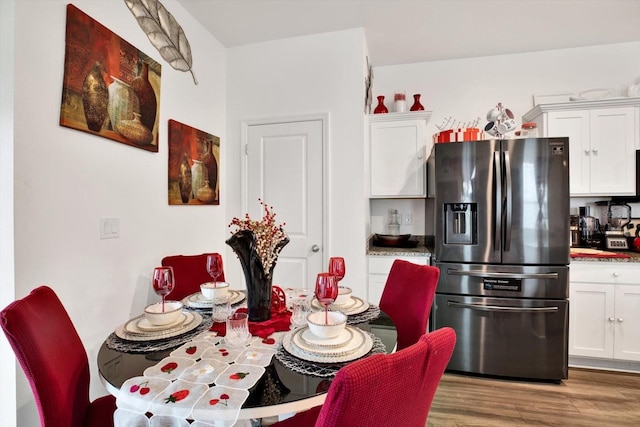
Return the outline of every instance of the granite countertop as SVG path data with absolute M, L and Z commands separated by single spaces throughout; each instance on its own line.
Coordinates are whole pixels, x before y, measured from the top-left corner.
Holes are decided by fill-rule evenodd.
M 411 240 L 417 240 L 418 244 L 414 247 L 410 248 L 373 246 L 373 235 L 371 235 L 367 241 L 367 245 L 366 254 L 369 256 L 400 256 L 405 257 L 410 256 L 423 257 L 427 257 L 432 255 L 434 251 L 434 236 L 419 236 L 415 235 L 411 237 Z
M 571 258 L 571 262 L 609 262 L 636 263 L 640 263 L 640 253 L 631 251 L 600 251 L 603 253 L 586 256 L 581 256 L 575 253 Z M 572 247 L 572 251 L 578 251 L 580 250 Z
M 412 236 L 411 240 L 418 240 L 416 247 L 408 248 L 373 246 L 373 235 L 370 235 L 367 241 L 366 256 L 376 256 L 425 257 L 434 256 L 434 236 Z M 631 251 L 597 251 L 597 253 L 581 255 L 575 254 L 571 257 L 571 262 L 593 262 L 640 263 L 640 253 Z M 572 248 L 572 252 L 580 251 L 580 248 Z

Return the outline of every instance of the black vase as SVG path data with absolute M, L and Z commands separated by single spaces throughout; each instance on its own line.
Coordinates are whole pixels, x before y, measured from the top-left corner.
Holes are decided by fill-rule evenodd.
M 102 75 L 102 65 L 96 61 L 91 69 L 86 76 L 83 82 L 82 93 L 82 101 L 87 127 L 94 132 L 99 132 L 108 113 L 108 105 L 109 95 L 107 86 Z
M 273 271 L 275 267 L 276 263 L 272 264 L 268 272 L 265 272 L 264 268 L 256 249 L 256 238 L 254 232 L 247 230 L 240 230 L 230 237 L 225 243 L 231 247 L 238 257 L 241 263 L 245 277 L 247 293 L 247 305 L 249 321 L 258 322 L 265 321 L 270 319 L 270 309 L 271 303 Z M 290 241 L 287 237 L 279 243 L 275 249 L 278 253 Z

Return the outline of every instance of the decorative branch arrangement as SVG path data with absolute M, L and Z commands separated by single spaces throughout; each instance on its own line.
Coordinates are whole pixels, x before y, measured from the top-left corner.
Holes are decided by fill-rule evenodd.
M 185 72 L 190 71 L 196 86 L 198 83 L 192 68 L 192 58 L 190 45 L 182 28 L 175 19 L 159 1 L 155 0 L 124 0 L 127 6 L 150 41 L 160 54 L 164 60 L 168 62 L 174 69 Z

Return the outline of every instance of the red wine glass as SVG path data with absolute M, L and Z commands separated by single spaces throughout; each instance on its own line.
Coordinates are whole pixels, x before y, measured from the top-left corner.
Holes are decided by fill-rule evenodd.
M 209 274 L 214 280 L 214 287 L 216 287 L 217 279 L 223 272 L 223 265 L 222 256 L 218 253 L 216 253 L 207 255 L 207 263 L 206 267 Z
M 164 312 L 165 299 L 167 294 L 171 293 L 175 286 L 174 272 L 172 267 L 156 267 L 154 270 L 153 278 L 152 282 L 154 291 L 161 296 L 162 300 L 162 312 Z
M 315 295 L 318 300 L 325 308 L 325 324 L 328 324 L 328 306 L 335 301 L 338 295 L 338 283 L 335 276 L 330 273 L 319 273 L 317 276 L 315 288 Z
M 329 273 L 334 275 L 336 278 L 337 283 L 344 278 L 346 270 L 345 266 L 345 262 L 344 258 L 340 257 L 331 257 L 329 261 Z

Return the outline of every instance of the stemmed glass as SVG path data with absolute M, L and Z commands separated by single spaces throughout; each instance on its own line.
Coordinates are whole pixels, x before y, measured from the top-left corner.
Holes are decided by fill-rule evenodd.
M 345 266 L 345 262 L 344 258 L 340 257 L 331 257 L 329 261 L 329 273 L 334 275 L 336 278 L 337 283 L 344 278 L 346 270 Z
M 175 285 L 174 272 L 172 267 L 155 267 L 152 282 L 154 291 L 161 296 L 162 300 L 162 312 L 164 312 L 165 300 L 166 296 L 173 291 Z
M 217 279 L 223 272 L 223 267 L 222 256 L 218 253 L 216 253 L 207 255 L 207 263 L 206 267 L 209 274 L 213 279 L 214 283 L 215 288 L 217 283 Z
M 315 295 L 318 300 L 325 308 L 325 324 L 328 324 L 328 306 L 335 301 L 338 295 L 338 283 L 334 274 L 328 273 L 318 273 L 315 286 Z

